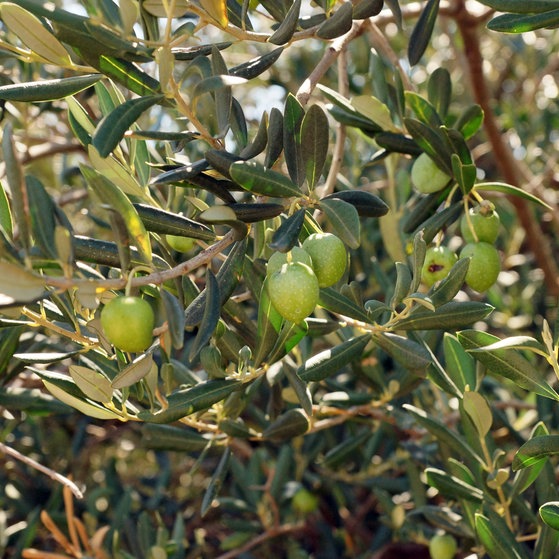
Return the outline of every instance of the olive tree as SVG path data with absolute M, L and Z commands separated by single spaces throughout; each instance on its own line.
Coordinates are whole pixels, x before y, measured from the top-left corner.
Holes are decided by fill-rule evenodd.
M 559 373 L 556 319 L 558 297 L 556 135 L 558 11 L 553 0 L 347 1 L 139 0 L 63 2 L 0 0 L 1 103 L 0 276 L 0 400 L 6 424 L 1 447 L 10 466 L 2 473 L 7 530 L 0 547 L 22 557 L 43 557 L 33 546 L 48 550 L 29 488 L 15 473 L 30 466 L 52 497 L 39 502 L 43 524 L 70 556 L 123 557 L 370 557 L 372 553 L 430 553 L 433 559 L 464 555 L 544 559 L 554 557 L 559 538 L 559 501 L 552 456 L 559 453 L 556 381 Z M 60 508 L 60 485 L 65 487 L 66 537 L 51 519 Z M 106 452 L 95 448 L 95 436 L 114 441 Z M 74 505 L 87 513 L 83 522 L 74 517 Z

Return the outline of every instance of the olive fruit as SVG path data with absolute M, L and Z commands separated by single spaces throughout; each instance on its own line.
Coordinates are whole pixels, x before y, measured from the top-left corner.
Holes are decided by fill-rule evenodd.
M 313 312 L 319 297 L 319 286 L 317 278 L 312 269 L 307 265 L 300 262 L 291 262 L 282 265 L 281 269 L 268 277 L 267 283 L 269 296 L 273 306 L 282 317 L 294 323 L 299 323 Z
M 193 238 L 174 235 L 166 235 L 166 240 L 170 247 L 178 252 L 185 253 L 189 252 L 193 249 L 196 244 L 195 240 Z
M 292 499 L 292 505 L 294 510 L 304 515 L 314 512 L 318 507 L 319 501 L 317 496 L 313 493 L 303 487 L 297 490 Z
M 465 242 L 468 243 L 477 241 L 490 243 L 494 243 L 499 233 L 500 225 L 500 218 L 493 204 L 488 201 L 483 201 L 482 203 L 469 209 L 467 214 L 463 215 L 460 222 L 460 228 L 461 234 Z
M 455 557 L 457 550 L 457 544 L 455 538 L 450 534 L 438 534 L 433 536 L 429 542 L 429 551 L 431 559 L 452 559 Z
M 421 153 L 416 159 L 412 166 L 411 173 L 411 180 L 417 191 L 421 193 L 426 194 L 437 192 L 443 189 L 452 178 L 439 168 L 436 164 L 426 153 Z
M 486 242 L 467 243 L 460 252 L 460 258 L 471 258 L 465 281 L 468 286 L 476 291 L 482 293 L 488 290 L 496 281 L 500 272 L 501 267 L 500 256 L 497 250 L 493 245 Z
M 456 254 L 446 246 L 439 246 L 437 247 L 429 247 L 426 252 L 425 260 L 422 269 L 422 281 L 429 287 L 433 285 L 438 281 L 446 278 L 453 265 L 457 262 L 458 258 Z
M 342 240 L 332 233 L 313 233 L 303 241 L 302 248 L 310 255 L 312 262 L 312 268 L 317 278 L 320 287 L 328 287 L 333 285 L 341 279 L 347 267 L 347 253 L 346 248 Z
M 130 296 L 119 296 L 106 303 L 101 312 L 100 319 L 103 330 L 109 342 L 122 351 L 131 352 L 141 352 L 149 347 L 153 339 L 154 313 L 149 303 L 140 297 Z
M 267 268 L 267 274 L 270 275 L 280 270 L 283 265 L 289 262 L 300 262 L 309 266 L 312 267 L 312 260 L 310 255 L 305 250 L 300 247 L 294 247 L 288 253 L 276 252 L 272 254 L 268 261 Z

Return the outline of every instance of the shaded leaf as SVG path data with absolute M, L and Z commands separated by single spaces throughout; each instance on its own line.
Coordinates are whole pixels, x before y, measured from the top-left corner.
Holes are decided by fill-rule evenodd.
M 325 213 L 336 233 L 346 245 L 353 249 L 357 249 L 360 245 L 360 224 L 359 215 L 356 208 L 351 204 L 343 200 L 334 198 L 323 198 L 320 202 L 320 207 Z
M 477 389 L 476 367 L 474 359 L 464 349 L 456 337 L 446 332 L 443 338 L 443 348 L 445 360 L 445 369 L 452 380 L 462 393 L 469 387 L 471 391 Z
M 308 431 L 310 425 L 309 420 L 305 413 L 300 409 L 291 409 L 281 415 L 272 422 L 262 433 L 262 438 L 274 441 L 285 441 L 304 434 Z
M 336 38 L 350 31 L 353 21 L 353 8 L 352 3 L 348 2 L 342 4 L 333 14 L 332 16 L 322 23 L 316 31 L 316 35 L 322 39 L 326 39 L 327 40 Z
M 501 559 L 505 557 L 508 559 L 529 559 L 530 556 L 521 544 L 517 542 L 514 534 L 510 531 L 502 517 L 495 513 L 491 514 L 491 518 L 480 513 L 475 513 L 475 524 L 476 532 L 487 553 L 491 559 Z M 490 514 L 489 509 L 486 513 Z
M 253 161 L 240 161 L 233 163 L 230 168 L 231 177 L 245 189 L 256 194 L 274 197 L 284 197 L 301 196 L 301 192 L 297 186 L 288 178 L 283 174 L 273 170 L 267 169 L 262 165 Z
M 49 101 L 63 98 L 77 93 L 93 85 L 103 77 L 101 74 L 85 74 L 87 75 L 76 76 L 65 78 L 38 81 L 19 84 L 12 84 L 0 86 L 0 99 L 9 101 L 28 102 Z
M 346 341 L 332 348 L 325 350 L 309 359 L 298 369 L 297 373 L 300 378 L 306 382 L 322 380 L 337 373 L 353 360 L 360 358 L 366 346 L 371 339 L 370 334 L 365 334 Z
M 403 407 L 407 412 L 412 414 L 415 419 L 420 425 L 426 429 L 441 443 L 442 443 L 454 452 L 456 456 L 476 462 L 480 465 L 484 464 L 483 458 L 478 455 L 475 450 L 471 448 L 462 435 L 451 430 L 443 423 L 439 421 L 423 410 L 409 404 L 404 404 Z
M 284 47 L 279 47 L 269 52 L 245 62 L 229 69 L 229 74 L 233 76 L 238 76 L 250 80 L 258 76 L 268 69 L 277 61 L 284 50 Z
M 236 380 L 220 379 L 216 379 L 199 383 L 196 386 L 174 392 L 168 397 L 168 407 L 154 414 L 148 411 L 143 411 L 138 414 L 139 419 L 153 423 L 170 423 L 197 412 L 205 410 L 209 408 L 214 404 L 224 399 L 232 393 L 238 390 L 242 387 L 242 383 Z
M 145 378 L 156 365 L 154 364 L 152 353 L 146 353 L 141 355 L 121 370 L 112 380 L 111 385 L 113 389 L 120 389 L 125 388 L 134 384 Z
M 539 435 L 532 438 L 522 445 L 518 450 L 513 460 L 512 467 L 515 471 L 537 464 L 551 456 L 559 454 L 559 435 Z
M 148 448 L 159 450 L 164 450 L 182 452 L 194 452 L 203 450 L 208 444 L 208 440 L 202 435 L 193 429 L 187 428 L 184 426 L 178 427 L 167 425 L 147 424 L 142 427 L 142 442 Z
M 555 0 L 478 0 L 483 4 L 501 12 L 526 13 L 539 13 L 553 10 L 557 5 Z
M 8 2 L 1 2 L 0 9 L 2 19 L 9 30 L 18 36 L 21 41 L 32 51 L 49 62 L 62 66 L 71 66 L 72 64 L 69 53 L 56 37 L 47 29 L 37 17 L 19 5 Z
M 402 330 L 431 330 L 433 329 L 448 330 L 471 324 L 488 316 L 492 312 L 493 307 L 485 303 L 474 301 L 467 301 L 463 302 L 451 302 L 440 306 L 434 312 L 421 308 L 411 314 L 407 317 L 400 320 L 395 324 L 395 329 Z
M 206 292 L 204 312 L 198 330 L 196 337 L 190 349 L 189 356 L 190 361 L 194 361 L 198 356 L 202 348 L 208 343 L 216 328 L 221 314 L 221 301 L 219 285 L 215 276 L 212 271 L 208 268 L 206 279 Z
M 338 199 L 348 203 L 354 206 L 361 217 L 380 217 L 387 214 L 389 210 L 389 206 L 379 197 L 367 191 L 361 190 L 345 190 L 343 191 L 335 192 L 324 197 L 320 200 Z
M 431 357 L 428 351 L 420 344 L 412 340 L 402 336 L 388 332 L 384 332 L 373 336 L 374 342 L 378 345 L 397 362 L 407 369 L 417 374 L 422 372 L 431 364 Z
M 109 402 L 112 400 L 113 389 L 109 380 L 106 376 L 99 372 L 89 368 L 77 365 L 70 365 L 69 372 L 72 378 L 80 390 L 89 398 L 94 401 L 102 403 Z
M 418 94 L 411 91 L 405 91 L 405 100 L 407 104 L 413 111 L 418 119 L 418 120 L 431 127 L 436 128 L 442 125 L 442 120 L 434 106 L 428 101 Z
M 319 299 L 319 305 L 333 313 L 348 317 L 368 323 L 371 320 L 369 314 L 361 307 L 357 305 L 354 301 L 338 292 L 336 289 L 329 287 L 320 290 Z M 382 304 L 383 311 L 385 310 L 389 310 L 389 308 Z
M 523 33 L 544 28 L 553 28 L 559 26 L 559 9 L 555 9 L 549 11 L 533 14 L 505 14 L 495 17 L 487 24 L 487 28 L 491 30 L 506 33 Z
M 136 120 L 148 109 L 161 101 L 165 97 L 162 95 L 150 95 L 150 96 L 135 98 L 127 101 L 120 105 L 109 114 L 102 119 L 95 131 L 92 138 L 92 143 L 102 157 L 108 156 L 117 146 L 124 136 L 125 133 Z
M 25 270 L 24 268 L 10 262 L 0 261 L 0 307 L 18 305 L 34 302 L 45 294 L 45 285 L 43 280 L 39 277 Z
M 268 38 L 268 42 L 278 45 L 282 45 L 290 41 L 297 28 L 301 6 L 301 0 L 294 0 L 289 10 L 286 15 L 277 21 L 281 21 L 280 25 L 272 35 Z
M 323 110 L 317 104 L 313 104 L 308 110 L 303 119 L 301 127 L 301 153 L 302 161 L 306 176 L 308 187 L 312 190 L 318 182 L 324 167 L 328 153 L 329 139 L 329 127 L 328 120 Z
M 212 476 L 202 499 L 200 515 L 204 517 L 210 509 L 214 501 L 217 496 L 229 469 L 231 458 L 231 451 L 230 447 L 226 447 L 218 464 Z
M 471 391 L 466 391 L 463 396 L 462 403 L 465 411 L 471 420 L 481 438 L 484 438 L 488 433 L 491 427 L 493 420 L 491 410 L 485 398 L 479 393 Z
M 152 257 L 151 246 L 149 236 L 137 211 L 130 201 L 120 189 L 103 175 L 92 169 L 82 165 L 81 169 L 83 176 L 102 202 L 108 204 L 116 212 L 121 216 L 132 239 L 141 256 L 149 263 Z
M 439 8 L 439 0 L 428 0 L 411 34 L 408 46 L 408 58 L 411 65 L 417 64 L 423 55 L 429 43 L 433 31 Z
M 304 223 L 306 211 L 305 209 L 300 209 L 284 220 L 280 226 L 275 231 L 269 244 L 270 248 L 285 253 L 291 250 L 298 242 L 299 236 Z
M 426 480 L 429 485 L 438 489 L 441 493 L 447 497 L 481 503 L 483 499 L 484 495 L 482 490 L 440 469 L 430 467 L 425 469 Z

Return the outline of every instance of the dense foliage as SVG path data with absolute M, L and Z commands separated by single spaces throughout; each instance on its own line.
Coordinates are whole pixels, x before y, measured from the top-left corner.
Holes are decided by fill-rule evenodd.
M 80 1 L 0 0 L 1 113 L 0 214 L 0 407 L 2 411 L 0 549 L 11 557 L 220 558 L 297 557 L 471 557 L 552 559 L 559 543 L 559 496 L 554 455 L 559 454 L 558 272 L 557 59 L 559 14 L 555 0 L 429 0 L 420 3 L 374 0 L 250 0 L 84 0 Z

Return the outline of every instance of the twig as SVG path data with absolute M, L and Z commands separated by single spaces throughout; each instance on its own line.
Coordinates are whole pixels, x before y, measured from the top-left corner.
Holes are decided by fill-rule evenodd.
M 181 276 L 190 272 L 206 263 L 216 256 L 235 241 L 236 232 L 232 230 L 227 233 L 218 241 L 187 261 L 181 263 L 175 267 L 167 270 L 160 270 L 144 276 L 134 277 L 128 282 L 126 277 L 112 279 L 100 280 L 79 279 L 50 276 L 43 276 L 45 284 L 53 288 L 65 291 L 75 287 L 95 285 L 107 289 L 122 289 L 129 283 L 131 287 L 138 287 L 152 284 L 159 285 L 167 281 Z
M 43 465 L 36 461 L 22 454 L 18 451 L 0 442 L 0 451 L 22 462 L 46 475 L 69 489 L 73 493 L 76 498 L 81 499 L 83 498 L 83 494 L 76 484 L 68 478 Z
M 366 24 L 367 19 L 361 22 L 353 24 L 352 28 L 344 35 L 336 39 L 329 45 L 320 61 L 310 75 L 302 84 L 296 94 L 297 100 L 304 106 L 308 101 L 311 95 L 319 81 L 336 60 L 340 54 L 354 38 L 361 34 Z
M 260 545 L 266 541 L 286 534 L 290 534 L 304 529 L 304 524 L 286 524 L 284 525 L 272 528 L 250 540 L 245 544 L 239 548 L 228 552 L 219 556 L 215 559 L 233 559 L 241 554 L 246 552 Z

